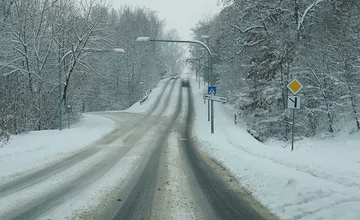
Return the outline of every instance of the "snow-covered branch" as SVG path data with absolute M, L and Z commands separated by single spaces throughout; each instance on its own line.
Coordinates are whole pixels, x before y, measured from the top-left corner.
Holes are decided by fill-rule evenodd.
M 308 6 L 305 10 L 298 22 L 297 29 L 297 30 L 301 30 L 300 29 L 303 25 L 305 18 L 309 12 L 319 4 L 325 1 L 326 0 L 316 0 L 316 1 Z
M 244 29 L 246 30 L 241 30 L 241 28 L 239 26 L 235 25 L 232 24 L 231 27 L 235 28 L 237 30 L 242 34 L 244 34 L 253 30 L 260 29 L 264 30 L 265 32 L 266 30 L 267 29 L 263 26 L 258 26 L 260 25 L 256 26 L 252 26 L 248 28 Z

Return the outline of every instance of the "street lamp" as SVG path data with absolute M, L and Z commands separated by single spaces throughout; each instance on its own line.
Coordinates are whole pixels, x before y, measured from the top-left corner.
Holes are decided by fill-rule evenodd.
M 210 37 L 206 35 L 202 35 L 201 38 L 206 40 L 206 44 L 209 45 L 209 41 Z M 208 100 L 208 121 L 210 121 L 210 100 Z M 210 79 L 209 71 L 207 68 L 207 74 L 208 72 L 207 76 L 208 86 L 209 86 L 211 80 Z M 211 108 L 213 109 L 213 101 L 211 101 Z M 210 61 L 210 56 L 208 59 L 208 66 Z M 205 85 L 205 80 L 204 81 L 204 87 Z M 211 112 L 213 115 L 213 111 Z M 205 76 L 203 77 L 205 78 Z
M 64 54 L 60 60 L 58 68 L 59 72 L 59 107 L 58 105 L 59 113 L 59 130 L 62 130 L 62 92 L 61 83 L 62 85 L 61 78 L 62 78 L 61 71 L 61 66 L 66 57 L 71 54 L 76 52 L 95 53 L 111 52 L 116 53 L 125 53 L 125 50 L 121 48 L 95 49 L 97 48 L 80 48 L 82 49 L 74 50 L 70 50 Z
M 205 39 L 207 45 L 209 46 L 209 41 L 210 37 L 206 35 L 202 35 L 201 38 L 204 39 Z M 210 79 L 209 70 L 207 71 L 208 75 L 207 73 L 208 87 L 210 83 Z M 208 66 L 210 62 L 210 56 L 208 59 Z M 204 81 L 204 87 L 205 85 L 205 79 Z M 213 84 L 212 82 L 211 84 Z
M 175 43 L 181 43 L 192 44 L 196 44 L 200 45 L 207 50 L 209 57 L 209 75 L 212 76 L 213 76 L 213 55 L 208 45 L 200 41 L 194 40 L 190 41 L 174 40 L 166 40 L 152 39 L 149 37 L 139 37 L 135 40 L 138 42 L 156 42 Z M 214 113 L 213 100 L 211 100 L 211 133 L 214 133 Z
M 149 37 L 139 37 L 135 40 L 138 42 L 157 42 L 174 43 L 181 43 L 192 44 L 196 44 L 200 45 L 207 50 L 209 57 L 209 63 L 210 75 L 212 75 L 213 67 L 213 55 L 209 47 L 204 43 L 200 41 L 195 40 L 191 41 L 173 40 L 166 40 L 152 39 Z

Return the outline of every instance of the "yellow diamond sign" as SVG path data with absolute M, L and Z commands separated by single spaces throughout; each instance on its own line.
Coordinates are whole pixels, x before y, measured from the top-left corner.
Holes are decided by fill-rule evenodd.
M 287 86 L 291 92 L 295 95 L 303 88 L 302 84 L 296 79 L 295 79 L 291 81 Z

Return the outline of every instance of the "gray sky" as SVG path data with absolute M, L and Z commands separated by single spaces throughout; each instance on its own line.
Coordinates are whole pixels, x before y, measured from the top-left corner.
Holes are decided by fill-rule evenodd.
M 159 18 L 165 20 L 166 24 L 166 29 L 174 28 L 178 30 L 180 37 L 184 40 L 190 39 L 190 35 L 191 33 L 190 28 L 194 26 L 198 21 L 207 16 L 216 13 L 220 11 L 220 6 L 217 6 L 217 0 L 105 0 L 109 3 L 115 8 L 117 8 L 121 5 L 126 5 L 142 6 L 158 11 Z

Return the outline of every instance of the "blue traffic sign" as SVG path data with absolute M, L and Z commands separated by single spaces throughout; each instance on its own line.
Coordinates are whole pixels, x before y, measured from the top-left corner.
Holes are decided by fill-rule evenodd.
M 216 86 L 208 86 L 208 94 L 216 95 Z

